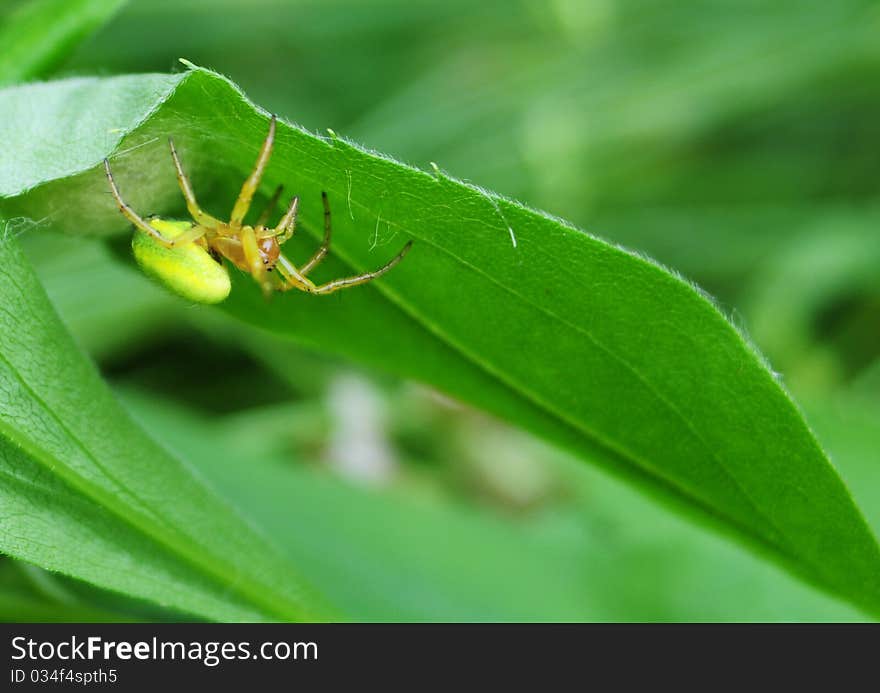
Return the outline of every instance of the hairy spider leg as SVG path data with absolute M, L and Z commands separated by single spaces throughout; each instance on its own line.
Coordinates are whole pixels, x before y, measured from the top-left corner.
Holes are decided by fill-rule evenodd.
M 313 282 L 302 275 L 292 262 L 282 254 L 280 254 L 276 263 L 275 268 L 277 270 L 280 281 L 277 287 L 279 291 L 286 291 L 292 289 L 297 289 L 309 293 L 313 293 L 315 286 Z
M 283 185 L 279 185 L 264 208 L 255 224 L 255 228 L 265 228 L 268 221 L 269 217 L 276 207 L 281 194 L 283 190 Z
M 410 249 L 413 243 L 409 240 L 399 254 L 379 269 L 374 271 L 355 276 L 334 280 L 321 285 L 316 285 L 306 277 L 283 255 L 279 256 L 276 267 L 284 282 L 277 288 L 282 291 L 297 289 L 318 295 L 324 295 L 343 289 L 366 283 L 383 275 L 400 262 Z
M 324 211 L 324 236 L 321 245 L 309 260 L 299 270 L 302 276 L 306 276 L 311 270 L 321 262 L 328 252 L 331 240 L 331 214 L 328 199 L 326 192 L 322 191 L 322 200 Z
M 363 284 L 383 275 L 400 262 L 412 246 L 412 241 L 408 242 L 400 252 L 386 264 L 377 270 L 359 275 L 335 280 L 318 286 L 307 277 L 307 272 L 314 268 L 326 255 L 330 245 L 332 225 L 330 208 L 326 192 L 322 192 L 322 199 L 324 210 L 324 238 L 320 247 L 305 265 L 299 269 L 288 259 L 282 253 L 279 257 L 276 266 L 282 282 L 277 289 L 284 291 L 295 289 L 319 295 L 328 294 L 341 289 Z
M 108 160 L 103 160 L 106 176 L 110 185 L 112 194 L 121 212 L 134 226 L 148 234 L 166 247 L 173 247 L 197 240 L 206 233 L 205 227 L 197 224 L 173 239 L 167 238 L 142 218 L 130 207 L 123 200 L 113 177 Z
M 295 229 L 299 200 L 299 196 L 294 196 L 291 201 L 287 211 L 280 221 L 277 227 L 267 234 L 267 236 L 276 236 L 278 244 L 281 245 L 291 238 Z
M 197 223 L 202 226 L 215 227 L 221 224 L 219 220 L 203 211 L 197 201 L 188 178 L 182 167 L 179 157 L 172 139 L 168 139 L 172 157 L 176 171 L 178 183 L 186 203 L 187 208 L 190 214 Z
M 390 270 L 402 260 L 409 251 L 412 245 L 411 239 L 405 245 L 400 252 L 385 265 L 374 271 L 355 276 L 334 280 L 318 286 L 315 288 L 314 293 L 320 295 L 328 294 L 341 289 L 355 286 L 366 283 L 383 275 Z
M 276 127 L 276 116 L 272 115 L 267 136 L 263 143 L 253 170 L 242 186 L 241 190 L 231 213 L 229 225 L 234 228 L 240 227 L 249 208 L 254 195 L 258 188 L 272 151 Z

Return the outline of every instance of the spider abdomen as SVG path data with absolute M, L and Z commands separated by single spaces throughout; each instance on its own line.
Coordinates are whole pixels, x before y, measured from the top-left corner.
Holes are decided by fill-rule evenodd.
M 204 246 L 191 242 L 173 247 L 167 247 L 144 231 L 136 229 L 132 239 L 132 250 L 137 263 L 145 273 L 154 278 L 175 293 L 194 302 L 210 304 L 218 303 L 226 299 L 231 289 L 230 278 L 226 267 L 215 260 Z M 189 222 L 152 218 L 147 222 L 167 239 L 174 239 L 194 225 Z

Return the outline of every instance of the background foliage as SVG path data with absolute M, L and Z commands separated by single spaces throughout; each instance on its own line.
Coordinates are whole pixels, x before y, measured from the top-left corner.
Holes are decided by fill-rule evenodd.
M 133 2 L 68 57 L 42 61 L 28 77 L 175 70 L 178 55 L 228 74 L 259 104 L 308 127 L 332 129 L 425 168 L 434 160 L 446 171 L 568 218 L 589 231 L 655 257 L 706 288 L 753 337 L 797 399 L 875 530 L 880 526 L 878 455 L 880 432 L 880 272 L 876 197 L 880 50 L 875 39 L 880 14 L 872 3 L 597 2 L 501 3 L 306 2 L 212 3 Z M 814 591 L 741 548 L 667 511 L 565 454 L 475 412 L 453 406 L 421 388 L 305 350 L 209 311 L 182 306 L 132 272 L 102 243 L 54 235 L 28 221 L 13 224 L 57 310 L 137 421 L 196 469 L 352 618 L 733 619 L 847 619 L 861 616 L 843 603 Z M 6 558 L 1 564 L 3 617 L 175 618 L 178 612 L 115 596 Z M 221 180 L 212 196 L 229 197 Z

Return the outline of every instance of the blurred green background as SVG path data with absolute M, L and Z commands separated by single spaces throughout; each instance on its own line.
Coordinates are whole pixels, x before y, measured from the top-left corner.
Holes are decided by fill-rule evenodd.
M 880 519 L 880 4 L 864 1 L 776 0 L 536 0 L 415 2 L 400 0 L 133 0 L 50 76 L 180 70 L 178 56 L 231 76 L 256 103 L 312 130 L 329 129 L 425 169 L 429 165 L 570 220 L 591 233 L 652 256 L 702 286 L 755 341 L 801 405 L 876 530 Z M 812 590 L 732 543 L 684 520 L 559 451 L 418 386 L 305 351 L 240 325 L 216 310 L 183 305 L 146 281 L 101 243 L 28 232 L 22 239 L 62 317 L 138 419 L 277 541 L 341 606 L 360 619 L 835 620 L 861 618 L 851 607 Z M 7 560 L 0 561 L 0 615 L 4 618 L 174 618 L 178 616 Z

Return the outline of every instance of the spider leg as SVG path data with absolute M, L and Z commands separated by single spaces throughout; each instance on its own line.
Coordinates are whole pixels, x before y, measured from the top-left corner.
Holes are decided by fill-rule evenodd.
M 254 226 L 256 228 L 261 227 L 265 227 L 269 217 L 276 207 L 281 194 L 283 190 L 283 185 L 279 185 L 263 210 L 260 215 Z
M 276 266 L 285 283 L 277 288 L 284 291 L 295 288 L 312 294 L 321 295 L 329 294 L 338 290 L 355 286 L 366 283 L 383 275 L 400 262 L 410 249 L 413 241 L 409 241 L 396 257 L 377 270 L 359 275 L 335 280 L 321 285 L 316 285 L 299 271 L 282 254 Z
M 266 167 L 272 151 L 276 127 L 276 118 L 273 114 L 270 121 L 269 130 L 260 151 L 253 170 L 242 186 L 241 190 L 231 213 L 229 225 L 235 228 L 240 226 L 248 210 Z
M 328 294 L 338 290 L 355 286 L 368 282 L 383 275 L 400 262 L 410 249 L 412 245 L 412 241 L 408 241 L 401 251 L 393 259 L 377 270 L 360 275 L 334 280 L 318 286 L 314 289 L 313 293 L 320 295 Z
M 298 196 L 294 196 L 291 201 L 287 211 L 284 216 L 280 221 L 278 225 L 270 234 L 276 236 L 278 244 L 281 245 L 291 238 L 295 229 L 299 200 Z
M 251 275 L 260 286 L 265 296 L 270 296 L 275 287 L 268 273 L 260 253 L 255 232 L 252 227 L 242 227 L 240 234 L 240 241 L 246 264 Z
M 309 293 L 313 293 L 316 287 L 313 282 L 301 274 L 297 268 L 282 253 L 279 257 L 275 267 L 282 282 L 277 288 L 282 291 L 286 291 L 292 289 L 297 289 Z
M 329 204 L 326 192 L 322 192 L 322 199 L 324 210 L 324 236 L 321 245 L 311 258 L 300 269 L 300 273 L 304 276 L 322 261 L 328 252 L 331 240 L 331 216 Z
M 121 196 L 110 169 L 108 160 L 104 158 L 104 168 L 111 190 L 112 194 L 121 213 L 137 228 L 153 237 L 162 244 L 167 247 L 173 247 L 174 240 L 166 238 L 164 235 L 150 225 L 125 203 Z
M 172 157 L 176 170 L 178 183 L 186 203 L 187 208 L 190 214 L 199 225 L 212 227 L 220 225 L 220 221 L 203 211 L 198 203 L 194 194 L 189 180 L 182 167 L 179 157 L 172 139 L 169 137 L 169 144 Z
M 207 231 L 207 228 L 199 224 L 197 224 L 170 240 L 170 247 L 182 246 L 188 243 L 193 242 L 206 235 Z

